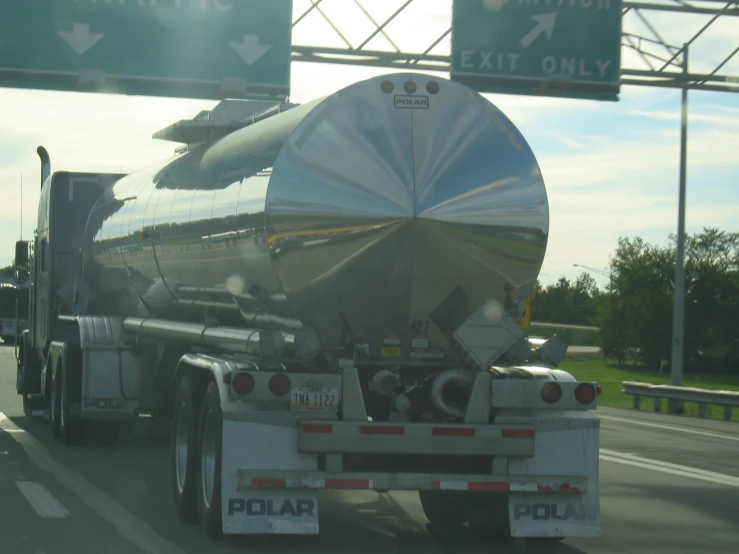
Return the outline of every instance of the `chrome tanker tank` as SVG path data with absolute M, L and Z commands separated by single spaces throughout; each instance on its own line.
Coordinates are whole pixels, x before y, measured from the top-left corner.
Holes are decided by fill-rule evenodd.
M 359 82 L 325 98 L 291 108 L 240 129 L 211 144 L 200 146 L 171 160 L 121 179 L 98 200 L 88 222 L 85 278 L 92 290 L 88 311 L 187 321 L 208 321 L 253 328 L 313 328 L 325 349 L 337 349 L 348 342 L 368 344 L 370 356 L 379 356 L 382 345 L 400 346 L 401 355 L 410 353 L 413 336 L 427 335 L 431 346 L 445 348 L 454 329 L 488 300 L 503 306 L 520 287 L 535 282 L 544 257 L 548 232 L 548 202 L 537 160 L 520 132 L 498 109 L 476 92 L 454 82 L 418 74 L 394 74 Z

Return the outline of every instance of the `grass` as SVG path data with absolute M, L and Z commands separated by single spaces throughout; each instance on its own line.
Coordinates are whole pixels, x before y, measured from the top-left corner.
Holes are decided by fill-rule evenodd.
M 630 366 L 620 367 L 615 364 L 610 364 L 600 359 L 566 359 L 559 364 L 559 368 L 571 373 L 577 380 L 595 382 L 602 386 L 602 393 L 598 401 L 600 405 L 630 409 L 633 405 L 633 396 L 621 393 L 621 382 L 631 381 L 654 384 L 671 384 L 670 374 L 653 372 L 637 367 Z M 684 386 L 716 390 L 739 391 L 739 374 L 684 374 Z M 706 419 L 723 419 L 723 407 L 706 405 Z M 698 404 L 685 403 L 685 412 L 686 416 L 698 416 Z M 641 410 L 654 411 L 654 399 L 641 398 Z M 732 415 L 733 421 L 739 421 L 739 409 L 734 409 Z M 662 401 L 662 413 L 666 412 L 666 401 Z

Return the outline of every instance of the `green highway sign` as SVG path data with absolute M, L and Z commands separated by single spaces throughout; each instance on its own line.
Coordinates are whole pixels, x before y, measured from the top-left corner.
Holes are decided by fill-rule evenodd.
M 270 98 L 283 99 L 289 95 L 292 22 L 292 0 L 0 0 L 0 87 L 103 92 L 191 98 Z
M 483 92 L 495 92 L 606 100 L 617 100 L 620 86 L 622 0 L 454 0 L 453 9 L 451 78 Z

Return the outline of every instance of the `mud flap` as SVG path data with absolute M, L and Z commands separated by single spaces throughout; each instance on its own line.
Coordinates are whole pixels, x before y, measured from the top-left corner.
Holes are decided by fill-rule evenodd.
M 508 494 L 511 537 L 601 537 L 601 527 L 598 498 L 588 494 L 566 494 L 513 492 Z
M 295 489 L 289 490 L 274 490 L 264 489 L 255 491 L 233 492 L 223 499 L 223 530 L 225 534 L 319 534 L 318 516 L 318 503 L 316 491 Z
M 317 456 L 303 454 L 297 451 L 298 431 L 297 427 L 285 427 L 242 421 L 229 420 L 227 415 L 223 423 L 221 489 L 222 517 L 223 534 L 319 534 L 317 491 L 309 489 L 264 487 L 260 488 L 238 488 L 238 471 L 254 469 L 259 470 L 314 471 L 318 469 Z

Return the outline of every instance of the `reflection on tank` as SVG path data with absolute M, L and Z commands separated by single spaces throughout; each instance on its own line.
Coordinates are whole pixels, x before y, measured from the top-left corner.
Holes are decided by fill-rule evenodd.
M 88 311 L 194 321 L 212 320 L 224 325 L 316 330 L 325 349 L 365 343 L 371 357 L 377 355 L 387 335 L 397 335 L 405 355 L 413 337 L 422 328 L 433 346 L 447 347 L 451 328 L 490 300 L 506 306 L 515 291 L 534 282 L 543 261 L 548 235 L 548 205 L 543 180 L 533 153 L 513 124 L 489 102 L 460 85 L 446 81 L 424 110 L 396 110 L 392 96 L 381 92 L 377 79 L 369 79 L 323 99 L 288 109 L 149 169 L 122 178 L 98 200 L 88 222 L 85 276 L 95 292 Z M 428 77 L 415 75 L 421 91 Z M 399 84 L 409 76 L 396 75 Z

